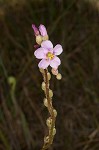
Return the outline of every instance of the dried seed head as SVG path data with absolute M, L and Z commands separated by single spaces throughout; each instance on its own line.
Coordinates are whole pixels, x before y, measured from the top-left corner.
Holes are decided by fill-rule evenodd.
M 43 36 L 40 35 L 36 36 L 36 40 L 37 44 L 41 45 L 42 41 L 42 37 Z
M 54 108 L 53 112 L 55 117 L 57 116 L 57 112 Z
M 44 98 L 44 104 L 47 108 L 48 106 L 48 102 L 46 98 Z
M 48 79 L 49 81 L 51 78 L 51 74 L 49 72 L 47 73 Z
M 53 137 L 56 133 L 56 130 L 57 129 L 53 128 Z
M 53 96 L 53 91 L 51 90 L 49 90 L 49 97 L 52 98 Z
M 49 117 L 46 121 L 47 126 L 50 128 L 51 128 L 52 121 L 53 120 Z
M 58 69 L 51 68 L 53 69 L 51 71 L 53 75 L 57 75 L 58 73 Z
M 60 80 L 62 79 L 62 76 L 59 72 L 56 77 L 59 81 Z
M 44 137 L 44 143 L 48 143 L 49 141 L 49 136 L 45 136 L 47 137 Z
M 42 82 L 42 90 L 46 91 L 44 90 L 46 90 L 46 86 L 45 82 Z

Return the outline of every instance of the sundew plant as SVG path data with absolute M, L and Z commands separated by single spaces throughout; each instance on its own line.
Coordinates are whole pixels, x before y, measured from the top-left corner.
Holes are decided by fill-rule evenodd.
M 49 116 L 46 121 L 46 124 L 48 128 L 48 135 L 45 135 L 44 140 L 44 144 L 42 148 L 42 150 L 45 150 L 49 148 L 53 142 L 54 137 L 56 133 L 55 123 L 56 119 L 57 113 L 56 109 L 53 107 L 52 102 L 53 92 L 50 88 L 50 83 L 51 75 L 48 69 L 49 65 L 51 68 L 51 73 L 56 76 L 57 79 L 60 80 L 61 80 L 62 76 L 61 75 L 58 71 L 58 68 L 61 63 L 61 61 L 58 57 L 63 51 L 62 45 L 58 44 L 54 47 L 52 43 L 49 39 L 49 37 L 47 33 L 46 27 L 45 26 L 41 24 L 38 28 L 33 24 L 32 23 L 32 28 L 33 28 L 36 39 L 36 43 L 38 43 L 34 46 L 36 49 L 34 53 L 35 57 L 38 59 L 40 59 L 40 61 L 38 65 L 39 69 L 42 74 L 43 78 L 42 87 L 42 89 L 44 92 L 45 93 L 44 104 L 47 108 L 49 113 Z

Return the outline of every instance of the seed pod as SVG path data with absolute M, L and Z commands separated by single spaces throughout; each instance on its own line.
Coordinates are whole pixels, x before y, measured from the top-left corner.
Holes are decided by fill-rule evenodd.
M 53 128 L 53 137 L 56 133 L 56 130 L 57 129 Z
M 49 117 L 46 121 L 47 126 L 50 128 L 51 128 L 52 121 L 53 120 Z
M 59 72 L 56 77 L 59 81 L 60 80 L 62 79 L 62 76 Z
M 53 91 L 51 90 L 49 90 L 49 97 L 52 98 L 53 96 Z
M 44 143 L 48 143 L 49 141 L 49 136 L 45 136 L 47 137 L 44 137 Z
M 46 90 L 46 86 L 45 82 L 42 82 L 42 90 L 46 91 L 44 90 Z
M 36 40 L 37 44 L 41 45 L 42 41 L 42 37 L 43 36 L 40 35 L 36 36 Z
M 55 118 L 57 116 L 57 112 L 55 109 L 53 111 L 54 113 Z
M 47 108 L 48 106 L 48 102 L 46 98 L 44 98 L 44 104 Z
M 51 78 L 51 74 L 49 72 L 47 73 L 48 79 L 49 81 Z

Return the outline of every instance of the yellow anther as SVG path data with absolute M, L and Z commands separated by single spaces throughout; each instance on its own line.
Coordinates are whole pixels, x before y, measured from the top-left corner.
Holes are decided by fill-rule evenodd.
M 53 54 L 50 52 L 48 52 L 46 56 L 48 57 L 46 58 L 53 59 L 54 58 L 54 54 Z

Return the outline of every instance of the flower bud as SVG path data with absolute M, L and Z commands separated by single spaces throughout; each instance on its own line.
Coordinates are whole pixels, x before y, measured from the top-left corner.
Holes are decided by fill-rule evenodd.
M 46 86 L 45 82 L 42 82 L 42 90 L 46 91 L 44 90 L 46 90 Z
M 11 76 L 9 77 L 8 78 L 8 83 L 11 85 L 16 83 L 16 81 L 15 77 Z
M 39 31 L 37 27 L 36 28 L 35 24 L 32 24 L 32 27 L 34 31 L 35 36 L 38 36 L 39 35 Z
M 49 97 L 52 98 L 53 96 L 53 91 L 51 90 L 49 90 Z
M 49 72 L 47 73 L 48 79 L 49 81 L 51 78 L 51 74 Z
M 8 79 L 8 83 L 11 87 L 11 90 L 14 91 L 16 87 L 16 78 L 13 76 L 9 76 Z
M 45 136 L 47 137 L 44 137 L 44 143 L 48 143 L 49 141 L 49 136 Z
M 42 41 L 42 37 L 43 36 L 40 35 L 36 36 L 36 40 L 37 44 L 41 45 Z
M 59 81 L 60 80 L 62 79 L 62 76 L 59 72 L 56 77 Z
M 48 106 L 48 101 L 45 97 L 44 99 L 44 104 L 47 108 Z
M 57 116 L 57 112 L 54 108 L 53 112 L 55 117 Z
M 42 37 L 43 41 L 48 40 L 49 39 L 48 35 L 46 35 Z
M 56 133 L 56 130 L 57 129 L 53 128 L 53 137 Z
M 51 71 L 53 75 L 57 75 L 58 73 L 58 69 L 51 68 L 53 69 Z

